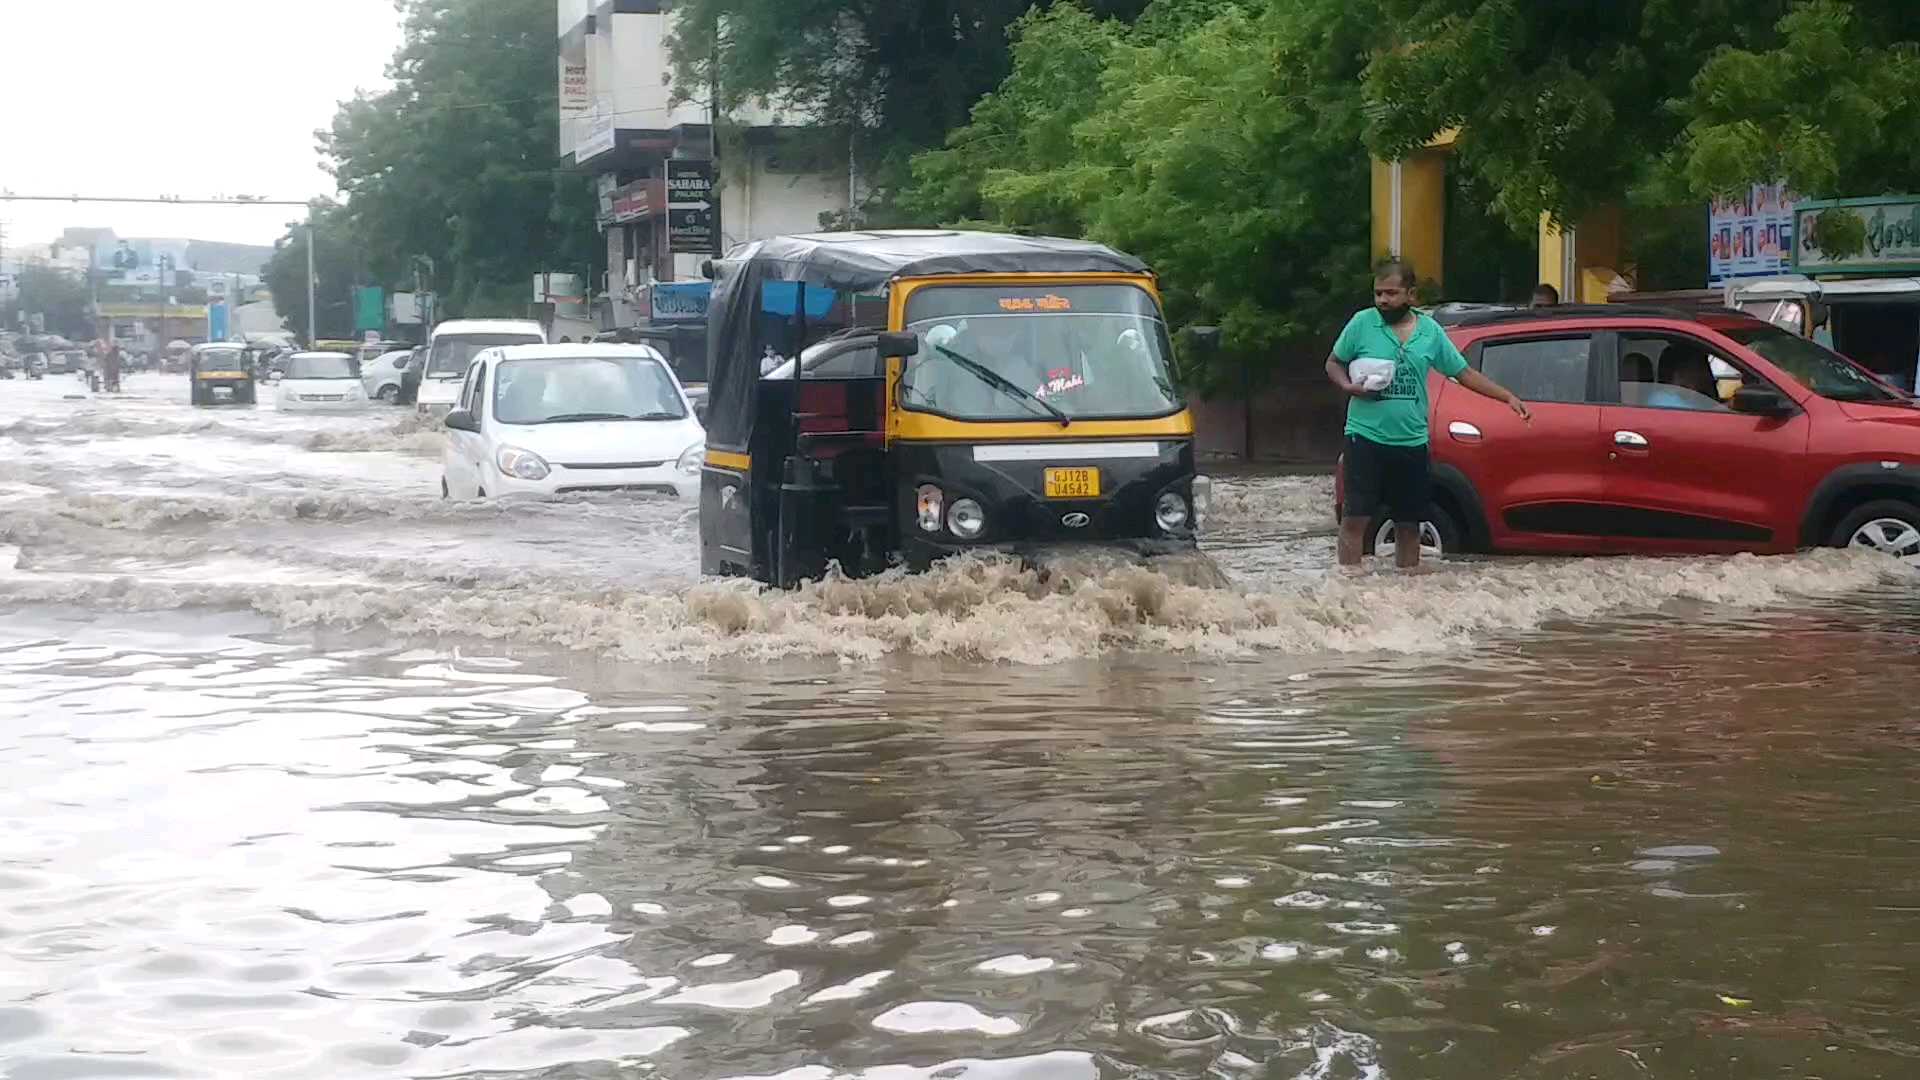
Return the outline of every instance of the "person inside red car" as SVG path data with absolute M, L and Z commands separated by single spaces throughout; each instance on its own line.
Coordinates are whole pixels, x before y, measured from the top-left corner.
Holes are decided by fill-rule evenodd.
M 1328 378 L 1348 397 L 1344 467 L 1346 506 L 1337 547 L 1340 565 L 1359 565 L 1368 521 L 1384 507 L 1395 522 L 1396 566 L 1416 568 L 1420 560 L 1419 523 L 1427 519 L 1430 497 L 1428 438 L 1428 371 L 1435 370 L 1477 393 L 1502 402 L 1530 423 L 1529 409 L 1515 394 L 1473 369 L 1434 319 L 1413 309 L 1415 274 L 1404 260 L 1388 260 L 1375 267 L 1374 306 L 1356 313 L 1340 334 L 1325 365 Z

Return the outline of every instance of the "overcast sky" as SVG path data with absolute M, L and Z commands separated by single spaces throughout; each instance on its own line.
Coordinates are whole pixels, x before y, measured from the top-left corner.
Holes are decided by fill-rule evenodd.
M 401 36 L 393 0 L 0 0 L 0 189 L 20 194 L 207 197 L 240 194 L 296 199 L 335 192 L 315 150 L 313 132 L 329 124 L 337 103 L 359 88 L 378 90 Z M 0 201 L 7 243 L 50 241 L 68 226 L 110 226 L 123 236 L 174 237 L 270 244 L 301 211 L 295 207 L 229 208 Z

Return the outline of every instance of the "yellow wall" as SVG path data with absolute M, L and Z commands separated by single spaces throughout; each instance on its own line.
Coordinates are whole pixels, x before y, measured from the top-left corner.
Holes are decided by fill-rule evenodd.
M 1603 207 L 1592 212 L 1578 222 L 1569 234 L 1555 229 L 1545 215 L 1541 219 L 1539 235 L 1539 259 L 1540 281 L 1552 284 L 1559 290 L 1564 303 L 1607 303 L 1609 285 L 1618 277 L 1624 277 L 1623 215 L 1618 207 Z M 1571 268 L 1568 259 L 1569 244 L 1572 249 Z
M 1372 253 L 1376 260 L 1396 255 L 1409 261 L 1420 279 L 1438 284 L 1444 282 L 1443 247 L 1445 228 L 1445 148 L 1437 147 L 1417 151 L 1397 164 L 1374 160 L 1371 167 Z M 1397 189 L 1399 203 L 1398 242 L 1395 242 L 1394 202 Z

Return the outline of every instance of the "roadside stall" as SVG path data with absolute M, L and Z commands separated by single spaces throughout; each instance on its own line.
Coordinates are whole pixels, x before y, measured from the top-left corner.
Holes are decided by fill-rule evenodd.
M 1920 379 L 1920 196 L 1887 196 L 1874 198 L 1799 202 L 1791 274 L 1740 283 L 1729 288 L 1729 306 L 1789 329 L 1840 352 L 1902 389 L 1913 390 Z M 1860 245 L 1853 251 L 1832 251 L 1822 247 L 1819 224 L 1824 213 L 1837 230 L 1852 233 Z M 1828 247 L 1851 246 L 1830 240 Z

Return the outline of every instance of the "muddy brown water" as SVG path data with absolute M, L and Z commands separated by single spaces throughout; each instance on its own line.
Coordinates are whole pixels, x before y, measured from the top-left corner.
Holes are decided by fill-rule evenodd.
M 1460 562 L 1420 577 L 1332 575 L 1323 479 L 1242 477 L 1224 489 L 1211 552 L 1233 587 L 1198 589 L 1130 568 L 1096 568 L 1065 582 L 996 563 L 777 596 L 697 581 L 685 507 L 588 499 L 512 507 L 440 504 L 433 433 L 387 412 L 334 420 L 188 410 L 179 381 L 136 375 L 125 398 L 77 401 L 8 390 L 0 405 L 0 1076 L 53 1077 L 902 1077 L 1908 1077 L 1920 1066 L 1920 827 L 1915 827 L 1919 593 L 1903 572 L 1838 552 L 1779 559 Z

